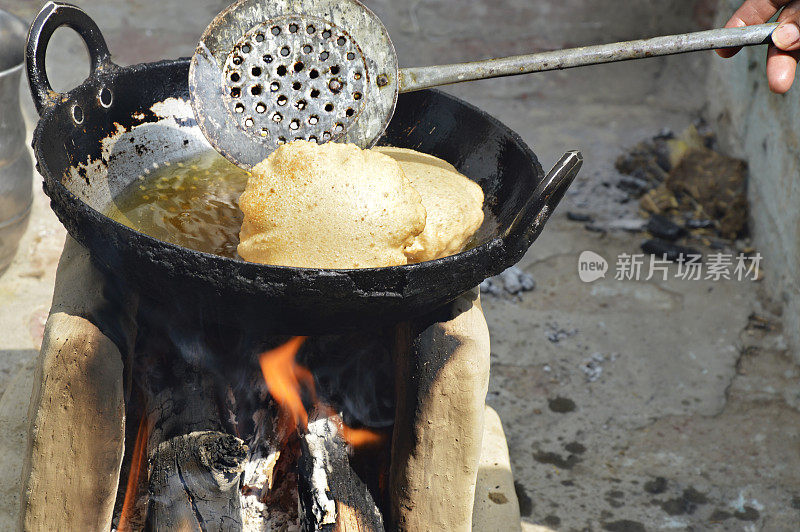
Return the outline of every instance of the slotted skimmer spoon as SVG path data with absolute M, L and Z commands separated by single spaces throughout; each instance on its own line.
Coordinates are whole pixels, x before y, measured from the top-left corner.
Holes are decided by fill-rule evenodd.
M 460 82 L 712 49 L 766 44 L 777 25 L 773 23 L 739 28 L 723 29 L 448 65 L 399 69 L 394 46 L 382 22 L 358 0 L 239 0 L 220 13 L 205 30 L 190 64 L 189 86 L 192 103 L 198 123 L 210 143 L 229 160 L 248 169 L 267 157 L 279 145 L 299 138 L 319 142 L 338 141 L 354 143 L 364 148 L 372 146 L 382 134 L 394 112 L 398 93 Z

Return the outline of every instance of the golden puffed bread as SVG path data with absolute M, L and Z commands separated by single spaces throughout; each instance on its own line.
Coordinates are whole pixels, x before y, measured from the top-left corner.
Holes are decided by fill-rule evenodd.
M 331 143 L 319 144 L 303 141 L 296 141 L 280 147 L 264 161 L 255 166 L 239 202 L 244 218 L 240 234 L 239 255 L 247 261 L 276 265 L 318 268 L 363 268 L 401 265 L 407 263 L 406 251 L 425 227 L 426 213 L 419 194 L 405 176 L 400 166 L 393 158 L 373 150 L 362 150 L 354 145 Z
M 414 244 L 406 253 L 410 263 L 426 261 L 451 255 L 463 251 L 483 222 L 484 216 L 483 210 L 484 194 L 479 185 L 460 173 L 449 163 L 433 156 L 405 148 L 377 147 L 372 150 L 388 155 L 397 161 L 412 184 L 420 194 L 427 213 L 426 224 L 422 233 L 418 235 Z

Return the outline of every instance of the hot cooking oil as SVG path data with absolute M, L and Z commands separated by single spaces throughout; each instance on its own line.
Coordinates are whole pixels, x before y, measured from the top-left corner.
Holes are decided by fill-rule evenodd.
M 158 168 L 140 177 L 115 198 L 114 204 L 106 215 L 131 228 L 155 238 L 199 251 L 234 258 L 238 257 L 236 252 L 243 215 L 238 206 L 238 199 L 246 185 L 249 174 L 215 152 L 207 152 L 189 159 L 164 163 Z
M 208 151 L 191 158 L 163 163 L 157 168 L 141 176 L 116 197 L 106 216 L 131 228 L 157 239 L 199 251 L 239 259 L 237 249 L 243 216 L 237 201 L 245 188 L 249 174 L 214 151 Z M 496 221 L 488 209 L 484 209 L 485 215 L 483 226 L 464 249 L 470 249 L 486 239 L 485 234 L 496 232 Z

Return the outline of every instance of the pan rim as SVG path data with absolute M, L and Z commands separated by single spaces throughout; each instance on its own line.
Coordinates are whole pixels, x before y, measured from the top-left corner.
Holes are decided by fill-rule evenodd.
M 47 158 L 38 152 L 43 149 L 41 138 L 48 123 L 55 119 L 55 114 L 71 104 L 70 94 L 89 85 L 93 87 L 102 81 L 102 74 L 92 74 L 81 86 L 74 89 L 41 116 L 34 131 L 32 143 L 35 149 L 37 161 L 41 168 L 40 173 L 49 186 L 55 186 L 72 201 L 92 211 L 106 223 L 110 222 L 125 232 L 130 231 L 154 246 L 166 247 L 174 252 L 187 253 L 230 267 L 242 267 L 249 271 L 266 273 L 270 272 L 293 273 L 300 275 L 317 274 L 338 274 L 350 277 L 357 276 L 371 277 L 377 274 L 415 272 L 437 267 L 453 261 L 491 252 L 495 248 L 504 246 L 505 240 L 502 235 L 496 235 L 477 246 L 455 254 L 419 263 L 384 267 L 340 269 L 334 268 L 314 268 L 263 264 L 245 261 L 196 250 L 155 238 L 142 232 L 113 220 L 84 201 L 67 188 L 48 167 Z M 471 111 L 478 112 L 492 125 L 504 131 L 526 158 L 532 161 L 535 169 L 543 175 L 544 171 L 536 155 L 518 133 L 493 116 L 482 111 L 479 107 L 438 89 L 425 89 L 440 97 L 447 99 Z M 162 66 L 189 66 L 191 58 L 183 57 L 176 59 L 169 59 L 115 68 L 117 74 L 124 70 L 133 73 L 139 70 Z M 190 101 L 188 94 L 180 98 Z

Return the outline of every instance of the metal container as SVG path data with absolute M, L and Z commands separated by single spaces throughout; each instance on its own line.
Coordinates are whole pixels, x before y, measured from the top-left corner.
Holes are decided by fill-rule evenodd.
M 428 313 L 519 261 L 538 236 L 578 171 L 583 160 L 578 152 L 570 152 L 546 175 L 533 152 L 516 133 L 482 111 L 443 93 L 428 90 L 402 96 L 382 142 L 393 146 L 411 148 L 445 159 L 483 188 L 488 223 L 476 234 L 476 247 L 455 255 L 417 264 L 390 267 L 340 270 L 263 265 L 199 252 L 147 236 L 105 216 L 117 196 L 155 167 L 213 150 L 197 125 L 188 97 L 189 59 L 121 67 L 114 64 L 97 24 L 80 8 L 60 2 L 48 2 L 32 24 L 27 52 L 28 75 L 33 98 L 41 117 L 34 133 L 34 152 L 52 208 L 72 236 L 91 251 L 95 263 L 130 289 L 156 301 L 160 313 L 209 330 L 231 329 L 247 323 L 250 334 L 323 334 L 405 320 Z M 86 41 L 93 72 L 83 84 L 63 95 L 52 90 L 45 69 L 46 50 L 53 32 L 62 25 L 73 29 Z
M 0 272 L 4 271 L 11 262 L 16 252 L 19 241 L 27 226 L 32 204 L 32 162 L 26 144 L 26 131 L 20 107 L 20 79 L 24 66 L 27 26 L 23 21 L 7 12 L 0 10 Z

